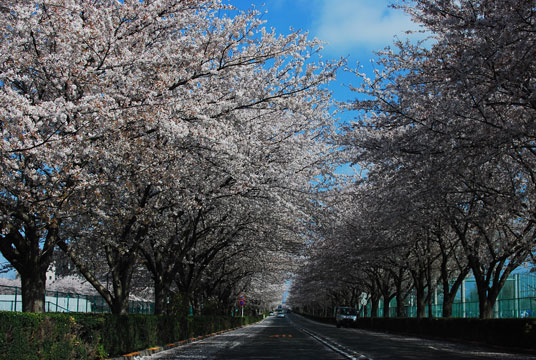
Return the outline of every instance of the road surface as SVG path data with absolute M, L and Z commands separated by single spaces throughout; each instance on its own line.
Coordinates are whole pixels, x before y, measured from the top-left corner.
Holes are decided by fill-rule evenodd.
M 520 354 L 479 346 L 444 341 L 424 339 L 411 336 L 388 334 L 357 329 L 337 328 L 333 325 L 317 323 L 294 314 L 289 314 L 284 318 L 270 317 L 257 324 L 204 339 L 200 341 L 141 358 L 145 360 L 175 360 L 198 359 L 224 360 L 259 359 L 321 360 L 340 359 L 398 360 L 413 359 L 440 360 L 486 360 L 490 359 L 521 360 L 536 359 L 536 355 Z

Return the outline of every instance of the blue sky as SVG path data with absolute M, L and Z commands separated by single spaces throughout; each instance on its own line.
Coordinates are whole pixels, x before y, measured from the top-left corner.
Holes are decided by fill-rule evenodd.
M 324 59 L 337 59 L 341 57 L 347 58 L 349 67 L 355 68 L 357 62 L 364 66 L 364 72 L 370 71 L 370 59 L 374 57 L 373 51 L 382 49 L 392 44 L 395 36 L 401 39 L 406 39 L 406 30 L 414 30 L 419 29 L 403 11 L 389 8 L 389 4 L 398 0 L 222 0 L 242 10 L 255 8 L 261 12 L 267 28 L 275 28 L 278 33 L 289 34 L 290 28 L 309 32 L 310 37 L 315 37 L 325 42 L 323 53 Z M 334 94 L 335 99 L 339 101 L 348 101 L 355 97 L 347 88 L 350 83 L 357 84 L 356 79 L 349 75 L 341 72 L 336 83 L 330 87 Z
M 419 30 L 419 26 L 412 22 L 409 16 L 401 10 L 392 9 L 389 5 L 399 0 L 221 0 L 241 10 L 256 9 L 262 13 L 262 18 L 266 21 L 265 28 L 275 28 L 277 33 L 287 34 L 294 30 L 308 31 L 310 38 L 317 38 L 325 42 L 324 49 L 322 55 L 324 59 L 333 59 L 346 58 L 348 67 L 356 69 L 358 61 L 363 68 L 359 70 L 371 76 L 372 70 L 370 60 L 375 57 L 374 51 L 381 50 L 393 44 L 395 38 L 406 39 L 408 30 Z M 359 81 L 349 72 L 339 71 L 336 81 L 329 86 L 335 100 L 343 102 L 350 101 L 356 98 L 356 93 L 349 91 L 349 85 L 359 86 Z M 350 165 L 346 164 L 337 168 L 337 173 L 351 175 L 359 172 L 357 165 L 354 170 Z M 343 121 L 352 121 L 356 115 L 350 112 L 345 112 L 338 115 Z M 418 35 L 412 35 L 413 39 Z

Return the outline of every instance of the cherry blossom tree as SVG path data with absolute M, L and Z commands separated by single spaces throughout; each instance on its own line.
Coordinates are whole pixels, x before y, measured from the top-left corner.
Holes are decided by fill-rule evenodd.
M 89 2 L 72 0 L 57 0 L 35 4 L 19 1 L 2 10 L 3 34 L 1 75 L 2 117 L 2 253 L 28 279 L 26 289 L 44 289 L 44 274 L 56 244 L 65 252 L 116 313 L 126 313 L 133 272 L 139 267 L 142 252 L 146 250 L 145 263 L 159 280 L 158 267 L 180 271 L 176 266 L 192 255 L 188 240 L 200 235 L 208 263 L 222 250 L 240 241 L 267 241 L 266 237 L 241 236 L 245 225 L 237 220 L 245 214 L 254 214 L 244 218 L 248 231 L 278 229 L 275 244 L 296 244 L 302 240 L 299 223 L 307 218 L 313 178 L 329 172 L 330 147 L 324 140 L 331 130 L 330 95 L 321 86 L 332 79 L 339 64 L 314 61 L 321 44 L 298 32 L 283 37 L 264 29 L 256 12 L 232 14 L 232 9 L 215 0 L 194 2 L 179 0 Z M 182 245 L 188 250 L 172 263 L 163 264 L 157 252 L 170 251 Z M 112 275 L 112 289 L 108 289 L 96 272 L 106 270 Z M 208 226 L 194 227 L 196 215 L 212 216 Z M 186 225 L 178 239 L 174 227 Z M 40 292 L 25 299 L 42 299 Z M 261 216 L 271 211 L 270 222 Z M 24 308 L 38 312 L 43 306 Z M 162 221 L 175 220 L 162 227 Z
M 0 250 L 21 276 L 23 299 L 23 311 L 44 312 L 45 274 L 51 262 L 54 249 L 58 240 L 58 229 L 68 212 L 69 202 L 75 190 L 86 185 L 89 180 L 83 176 L 84 156 L 78 156 L 85 153 L 83 139 L 87 140 L 90 136 L 86 130 L 88 118 L 81 115 L 95 111 L 93 99 L 80 100 L 83 87 L 90 79 L 84 76 L 77 79 L 76 84 L 69 77 L 76 67 L 76 60 L 66 51 L 65 58 L 57 59 L 57 51 L 63 44 L 48 41 L 48 32 L 43 29 L 47 16 L 43 7 L 36 13 L 35 5 L 21 6 L 16 2 L 0 10 L 2 29 L 0 79 L 2 83 L 0 104 L 2 115 L 0 119 L 1 141 L 1 162 L 0 219 L 1 233 Z M 69 19 L 61 19 L 55 26 L 61 27 Z
M 534 86 L 533 82 L 534 57 L 530 55 L 534 40 L 534 5 L 527 1 L 405 1 L 400 7 L 406 11 L 430 33 L 430 40 L 420 43 L 396 42 L 397 49 L 380 52 L 375 78 L 360 77 L 365 81 L 359 91 L 368 96 L 355 102 L 355 108 L 365 112 L 359 123 L 348 131 L 348 136 L 343 142 L 354 155 L 355 161 L 370 167 L 370 175 L 376 179 L 386 175 L 392 185 L 409 184 L 411 193 L 410 201 L 441 215 L 440 222 L 448 227 L 439 243 L 443 255 L 454 252 L 443 247 L 455 233 L 457 249 L 463 248 L 466 259 L 459 264 L 460 276 L 466 272 L 464 262 L 470 267 L 478 287 L 481 317 L 491 317 L 493 305 L 507 276 L 534 251 L 534 179 L 533 174 L 534 148 Z

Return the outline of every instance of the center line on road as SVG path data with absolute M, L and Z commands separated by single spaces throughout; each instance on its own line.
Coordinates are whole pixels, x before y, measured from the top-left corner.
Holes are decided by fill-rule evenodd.
M 340 345 L 330 340 L 325 339 L 309 330 L 303 328 L 299 328 L 299 330 L 305 333 L 326 346 L 332 350 L 340 354 L 349 359 L 354 360 L 373 360 L 363 355 L 357 354 L 352 354 L 346 349 L 345 349 Z
M 350 349 L 347 349 L 343 346 L 330 339 L 317 334 L 308 329 L 302 327 L 298 327 L 294 321 L 290 320 L 291 323 L 299 330 L 315 339 L 332 350 L 342 355 L 348 359 L 355 360 L 373 360 L 366 356 L 358 353 Z

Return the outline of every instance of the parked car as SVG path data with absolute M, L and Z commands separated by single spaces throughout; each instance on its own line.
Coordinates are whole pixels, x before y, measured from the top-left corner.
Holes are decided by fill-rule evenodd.
M 355 323 L 357 319 L 357 310 L 351 307 L 337 307 L 336 310 L 335 318 L 336 322 L 336 326 L 339 328 L 342 326 L 347 326 L 351 325 Z

